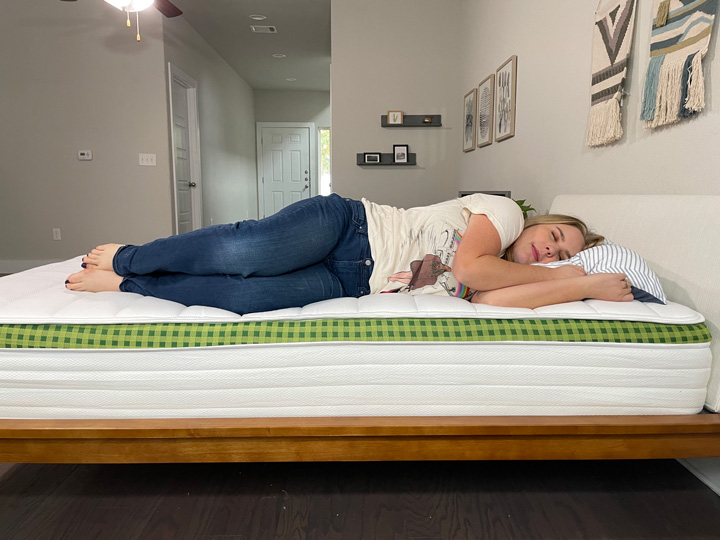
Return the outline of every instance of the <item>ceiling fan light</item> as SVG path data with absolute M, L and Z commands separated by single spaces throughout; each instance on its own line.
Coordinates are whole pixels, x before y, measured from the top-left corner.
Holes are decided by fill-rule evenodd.
M 104 0 L 108 3 L 120 10 L 132 12 L 136 12 L 144 10 L 152 6 L 155 0 Z

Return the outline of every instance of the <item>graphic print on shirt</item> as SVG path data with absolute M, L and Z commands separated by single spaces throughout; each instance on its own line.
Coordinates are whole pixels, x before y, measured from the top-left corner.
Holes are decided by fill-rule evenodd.
M 388 281 L 405 284 L 397 292 L 419 289 L 423 287 L 439 285 L 450 295 L 464 298 L 471 294 L 470 288 L 456 281 L 452 273 L 451 263 L 454 257 L 462 237 L 458 230 L 444 230 L 435 243 L 436 248 L 434 253 L 425 254 L 423 258 L 411 261 L 409 270 L 400 271 L 388 277 Z

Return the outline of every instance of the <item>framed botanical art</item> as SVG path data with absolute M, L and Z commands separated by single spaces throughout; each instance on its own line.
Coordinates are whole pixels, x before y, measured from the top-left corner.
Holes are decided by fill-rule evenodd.
M 516 108 L 517 55 L 513 55 L 503 64 L 496 70 L 495 91 L 495 101 L 496 101 L 494 122 L 495 130 L 495 140 L 499 142 L 515 135 Z
M 403 111 L 388 111 L 387 116 L 387 123 L 391 125 L 403 125 Z
M 477 124 L 476 128 L 477 134 L 477 147 L 483 147 L 492 144 L 493 138 L 493 123 L 495 75 L 491 74 L 479 84 L 477 98 Z
M 477 88 L 474 88 L 464 96 L 463 147 L 463 152 L 468 152 L 475 149 L 476 139 L 476 127 L 475 122 L 477 107 Z

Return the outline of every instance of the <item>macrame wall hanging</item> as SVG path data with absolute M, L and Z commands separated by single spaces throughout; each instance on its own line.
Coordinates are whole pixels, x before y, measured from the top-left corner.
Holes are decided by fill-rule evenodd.
M 636 0 L 600 0 L 596 13 L 593 45 L 591 99 L 591 106 L 587 132 L 587 145 L 592 146 L 604 145 L 619 140 L 623 133 L 621 122 L 621 108 L 628 64 L 630 56 L 633 34 Z
M 646 75 L 641 117 L 649 129 L 676 122 L 683 118 L 689 117 L 702 110 L 705 106 L 703 69 L 701 61 L 707 52 L 717 6 L 717 0 L 655 0 L 649 63 Z

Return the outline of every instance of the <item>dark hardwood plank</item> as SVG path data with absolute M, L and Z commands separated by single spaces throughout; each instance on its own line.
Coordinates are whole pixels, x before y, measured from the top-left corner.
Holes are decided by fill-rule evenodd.
M 720 540 L 720 498 L 673 459 L 632 461 L 292 463 L 124 465 L 16 465 L 0 477 L 0 540 L 190 540 L 328 540 L 551 539 L 555 540 L 650 539 Z

